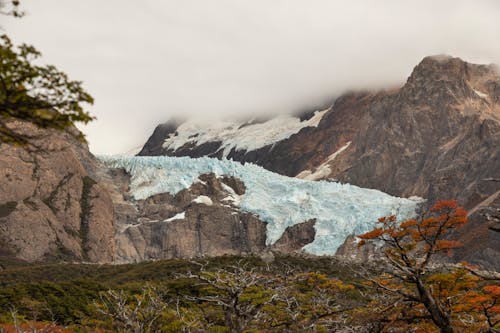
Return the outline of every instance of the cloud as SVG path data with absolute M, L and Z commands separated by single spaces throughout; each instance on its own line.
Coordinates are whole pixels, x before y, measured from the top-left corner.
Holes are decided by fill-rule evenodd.
M 144 143 L 154 126 L 174 115 L 192 116 L 197 115 L 221 116 L 293 111 L 320 103 L 350 89 L 378 88 L 398 85 L 404 82 L 414 66 L 425 56 L 444 53 L 481 63 L 500 63 L 500 19 L 500 2 L 495 0 L 466 1 L 462 0 L 419 1 L 389 0 L 332 1 L 328 0 L 197 0 L 168 1 L 78 0 L 25 0 L 24 5 L 29 15 L 20 20 L 2 18 L 2 26 L 16 41 L 32 43 L 42 51 L 46 62 L 55 64 L 76 79 L 81 80 L 97 100 L 91 111 L 99 120 L 83 128 L 95 153 L 120 153 Z

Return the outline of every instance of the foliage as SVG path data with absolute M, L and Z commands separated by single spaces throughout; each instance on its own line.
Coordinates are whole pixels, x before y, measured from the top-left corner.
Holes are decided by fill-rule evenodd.
M 142 296 L 127 297 L 123 292 L 108 291 L 107 297 L 99 302 L 98 308 L 111 309 L 102 312 L 112 324 L 107 326 L 127 332 L 145 332 L 142 328 L 131 330 L 124 327 L 123 322 L 135 323 L 138 317 L 135 313 L 162 313 L 166 319 L 161 325 L 156 325 L 157 331 L 166 332 L 174 331 L 193 332 L 229 332 L 233 333 L 252 332 L 314 332 L 327 331 L 337 328 L 336 324 L 344 321 L 345 305 L 338 300 L 346 298 L 346 294 L 355 288 L 338 280 L 316 272 L 296 273 L 292 270 L 279 274 L 258 270 L 238 263 L 224 269 L 208 270 L 202 264 L 198 271 L 179 275 L 180 279 L 189 279 L 191 284 L 197 288 L 189 293 L 172 297 L 154 297 L 157 303 L 153 308 L 150 302 L 141 303 L 137 300 L 148 299 Z M 148 289 L 142 289 L 141 295 L 149 295 Z M 143 325 L 149 321 L 141 318 L 138 322 Z M 145 316 L 146 319 L 154 316 Z M 116 317 L 116 313 L 122 314 Z M 161 317 L 155 317 L 160 321 Z
M 375 278 L 369 277 L 365 278 L 371 286 L 384 293 L 382 297 L 375 297 L 368 306 L 368 311 L 372 313 L 372 322 L 377 317 L 382 329 L 396 328 L 405 331 L 431 332 L 436 331 L 444 332 L 481 331 L 485 332 L 498 326 L 497 299 L 495 299 L 495 286 L 482 287 L 486 282 L 465 267 L 449 267 L 436 265 L 437 255 L 446 254 L 460 246 L 459 242 L 449 239 L 450 232 L 466 223 L 467 217 L 465 210 L 454 201 L 439 201 L 419 218 L 398 223 L 396 216 L 383 217 L 379 219 L 380 227 L 359 236 L 361 245 L 375 240 L 383 243 L 386 262 L 383 274 Z
M 334 331 L 345 325 L 346 316 L 354 303 L 356 298 L 353 294 L 354 286 L 337 279 L 329 277 L 327 275 L 315 272 L 293 274 L 281 282 L 286 287 L 283 293 L 279 294 L 276 301 L 266 310 L 267 317 L 262 328 L 271 327 L 277 331 L 298 332 Z
M 99 294 L 99 298 L 94 302 L 95 312 L 101 320 L 87 320 L 87 324 L 91 324 L 91 326 L 98 326 L 113 332 L 149 333 L 160 332 L 170 332 L 171 330 L 166 328 L 179 328 L 179 325 L 173 325 L 175 315 L 168 308 L 169 302 L 164 298 L 159 290 L 150 284 L 144 287 L 140 293 L 130 296 L 123 291 L 108 290 Z
M 339 310 L 345 306 L 343 300 L 350 300 L 354 290 L 339 279 L 354 279 L 352 272 L 334 258 L 308 258 L 297 256 L 276 256 L 273 263 L 269 264 L 256 257 L 223 256 L 209 259 L 201 265 L 185 260 L 171 260 L 125 265 L 96 265 L 60 264 L 25 266 L 12 265 L 0 273 L 0 322 L 10 323 L 9 307 L 14 305 L 20 314 L 30 319 L 35 311 L 39 320 L 50 320 L 55 317 L 58 323 L 72 326 L 84 331 L 95 332 L 98 326 L 102 332 L 111 332 L 121 325 L 108 310 L 108 316 L 98 309 L 106 309 L 105 302 L 111 299 L 125 300 L 124 306 L 130 311 L 137 308 L 138 299 L 144 299 L 145 286 L 154 288 L 166 307 L 162 312 L 160 332 L 189 332 L 206 331 L 223 332 L 229 329 L 225 322 L 225 312 L 223 307 L 217 304 L 217 300 L 227 299 L 228 295 L 223 284 L 219 285 L 222 280 L 233 287 L 242 286 L 243 276 L 248 282 L 256 278 L 258 283 L 246 287 L 238 297 L 241 307 L 254 313 L 253 306 L 259 307 L 260 318 L 250 321 L 246 331 L 263 330 L 275 319 L 281 319 L 269 332 L 283 332 L 288 328 L 292 331 L 300 325 L 313 327 L 310 331 L 325 325 L 341 313 L 334 313 L 329 317 L 312 317 L 329 308 Z M 321 299 L 328 300 L 323 307 L 314 312 L 314 304 L 319 304 Z M 197 279 L 198 275 L 213 282 L 220 281 L 213 286 Z M 359 304 L 363 303 L 357 294 L 351 298 Z M 301 319 L 296 325 L 291 316 Z M 52 313 L 44 310 L 53 307 Z M 279 297 L 272 297 L 279 290 Z M 328 291 L 328 295 L 319 295 Z M 236 319 L 240 314 L 233 314 Z M 207 301 L 199 297 L 211 299 Z M 235 270 L 239 265 L 241 270 Z
M 70 80 L 65 73 L 50 65 L 41 66 L 35 64 L 41 54 L 34 47 L 23 44 L 16 47 L 6 35 L 1 35 L 0 40 L 0 142 L 21 143 L 28 143 L 31 136 L 26 133 L 22 133 L 10 126 L 9 120 L 15 119 L 27 121 L 43 128 L 65 129 L 77 122 L 87 123 L 93 119 L 83 108 L 82 104 L 93 104 L 93 99 L 82 87 L 81 82 Z
M 266 305 L 273 302 L 284 289 L 283 285 L 278 283 L 278 279 L 270 275 L 257 272 L 255 268 L 249 269 L 241 263 L 230 267 L 213 271 L 208 271 L 202 266 L 198 272 L 185 274 L 180 277 L 192 279 L 195 284 L 200 287 L 198 295 L 188 295 L 184 297 L 198 308 L 195 316 L 188 312 L 188 316 L 184 315 L 183 318 L 188 327 L 200 329 L 210 328 L 214 329 L 224 327 L 229 332 L 243 332 L 262 318 Z
M 433 320 L 427 303 L 430 299 L 448 316 L 453 332 L 495 332 L 499 325 L 499 291 L 497 274 L 480 271 L 470 266 L 437 265 L 434 254 L 445 254 L 457 245 L 453 242 L 439 242 L 447 239 L 445 233 L 436 238 L 437 230 L 463 224 L 464 215 L 457 205 L 450 204 L 436 206 L 426 215 L 416 220 L 398 225 L 395 217 L 381 219 L 379 230 L 363 235 L 364 242 L 379 240 L 386 244 L 387 263 L 382 267 L 343 262 L 331 257 L 276 255 L 271 263 L 256 257 L 225 256 L 207 259 L 204 263 L 182 260 L 170 260 L 121 265 L 56 264 L 30 265 L 0 260 L 5 269 L 0 272 L 0 322 L 12 326 L 11 307 L 17 310 L 20 322 L 28 322 L 52 324 L 79 332 L 248 332 L 334 332 L 338 331 L 375 332 L 436 332 L 443 331 Z M 426 263 L 426 254 L 430 251 L 434 253 Z M 396 250 L 389 245 L 397 244 L 401 246 Z
M 0 307 L 3 311 L 0 312 L 0 321 L 8 321 L 11 307 L 15 307 L 21 316 L 27 316 L 31 318 L 35 317 L 41 320 L 55 320 L 61 324 L 67 324 L 75 322 L 79 322 L 82 317 L 92 314 L 91 306 L 92 301 L 98 296 L 99 291 L 105 290 L 105 287 L 92 281 L 86 280 L 74 280 L 57 283 L 46 281 L 35 283 L 21 283 L 10 286 L 3 286 L 0 289 Z
M 22 17 L 24 14 L 22 10 L 20 8 L 20 1 L 18 0 L 0 0 L 0 14 L 4 15 L 8 15 L 16 17 Z
M 15 47 L 6 34 L 0 36 L 0 143 L 28 144 L 36 147 L 34 142 L 35 136 L 25 130 L 20 130 L 12 120 L 18 120 L 27 121 L 41 128 L 52 128 L 62 130 L 72 126 L 76 122 L 87 123 L 93 119 L 84 109 L 83 104 L 93 104 L 93 99 L 82 87 L 80 82 L 70 80 L 67 75 L 51 65 L 36 65 L 41 53 L 33 47 L 25 44 Z M 25 13 L 20 9 L 20 0 L 0 0 L 0 15 L 4 15 L 16 17 L 22 17 Z M 78 138 L 83 140 L 83 134 L 77 133 Z

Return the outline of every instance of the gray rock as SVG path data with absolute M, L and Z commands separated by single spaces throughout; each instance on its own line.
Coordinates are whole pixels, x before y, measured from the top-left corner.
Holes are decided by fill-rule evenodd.
M 67 132 L 40 129 L 29 123 L 12 120 L 8 125 L 22 132 L 29 133 L 36 138 L 31 142 L 37 147 L 29 146 L 24 147 L 5 144 L 0 145 L 0 242 L 6 247 L 5 252 L 18 259 L 29 261 L 56 260 L 78 260 L 96 262 L 112 262 L 114 255 L 114 217 L 112 201 L 108 194 L 98 182 L 97 170 L 101 168 L 100 164 L 89 152 L 86 146 Z

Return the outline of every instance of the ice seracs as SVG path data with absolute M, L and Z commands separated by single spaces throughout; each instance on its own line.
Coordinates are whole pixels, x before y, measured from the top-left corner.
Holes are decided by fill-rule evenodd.
M 200 158 L 157 156 L 152 157 L 102 156 L 100 158 L 108 167 L 125 169 L 131 176 L 130 190 L 135 199 L 145 199 L 155 194 L 168 192 L 173 195 L 195 183 L 202 174 L 213 173 L 217 176 L 233 176 L 240 179 L 244 182 L 246 190 L 243 195 L 237 196 L 229 191 L 230 195 L 226 199 L 233 202 L 243 211 L 258 215 L 261 220 L 267 223 L 267 243 L 272 244 L 280 238 L 287 227 L 316 218 L 316 236 L 314 241 L 303 248 L 306 252 L 314 254 L 333 254 L 349 235 L 367 232 L 374 227 L 378 217 L 395 213 L 402 218 L 408 218 L 413 216 L 418 205 L 423 200 L 419 198 L 409 199 L 394 197 L 377 190 L 361 188 L 353 185 L 322 181 L 309 181 L 280 175 L 248 163 L 244 165 L 233 161 L 208 158 Z M 180 219 L 186 217 L 181 213 L 167 220 Z

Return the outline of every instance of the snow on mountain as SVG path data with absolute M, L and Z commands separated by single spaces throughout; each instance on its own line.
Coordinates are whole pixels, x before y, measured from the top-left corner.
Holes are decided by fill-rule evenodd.
M 314 172 L 308 170 L 304 170 L 295 177 L 302 179 L 309 180 L 313 180 L 324 179 L 329 176 L 331 172 L 330 163 L 341 153 L 348 148 L 352 141 L 350 141 L 334 153 L 327 158 L 326 161 L 316 168 Z
M 244 165 L 233 161 L 208 158 L 200 158 L 157 156 L 152 157 L 103 156 L 99 157 L 108 167 L 125 169 L 131 176 L 131 193 L 135 199 L 145 199 L 153 195 L 166 192 L 175 194 L 197 182 L 200 175 L 207 173 L 213 173 L 218 176 L 231 176 L 241 179 L 246 187 L 246 192 L 238 198 L 230 199 L 238 203 L 241 210 L 258 215 L 261 220 L 267 222 L 267 244 L 272 244 L 280 238 L 287 227 L 315 218 L 316 237 L 314 241 L 303 248 L 306 252 L 319 255 L 333 254 L 349 235 L 362 233 L 372 229 L 378 217 L 390 214 L 396 214 L 402 218 L 408 218 L 414 215 L 417 207 L 423 200 L 419 198 L 406 199 L 391 196 L 378 190 L 366 189 L 351 185 L 322 181 L 311 181 L 283 176 L 266 170 L 261 167 L 248 163 Z
M 299 132 L 303 127 L 317 127 L 323 116 L 329 109 L 321 111 L 316 111 L 310 119 L 302 121 L 296 117 L 288 115 L 282 115 L 264 122 L 254 123 L 250 123 L 243 121 L 221 120 L 212 120 L 208 123 L 203 120 L 193 120 L 184 123 L 177 128 L 176 132 L 169 135 L 165 140 L 162 147 L 166 149 L 176 150 L 184 145 L 189 144 L 199 145 L 209 142 L 221 142 L 221 148 L 223 152 L 223 157 L 226 158 L 233 148 L 240 150 L 252 151 L 280 141 L 288 138 L 292 135 Z
M 205 204 L 203 205 L 211 206 L 213 205 L 213 201 L 207 196 L 201 195 L 194 199 L 192 202 L 200 204 Z
M 169 222 L 177 220 L 181 220 L 185 219 L 185 212 L 183 212 L 178 214 L 177 214 L 174 216 L 170 218 L 165 220 L 165 222 Z

